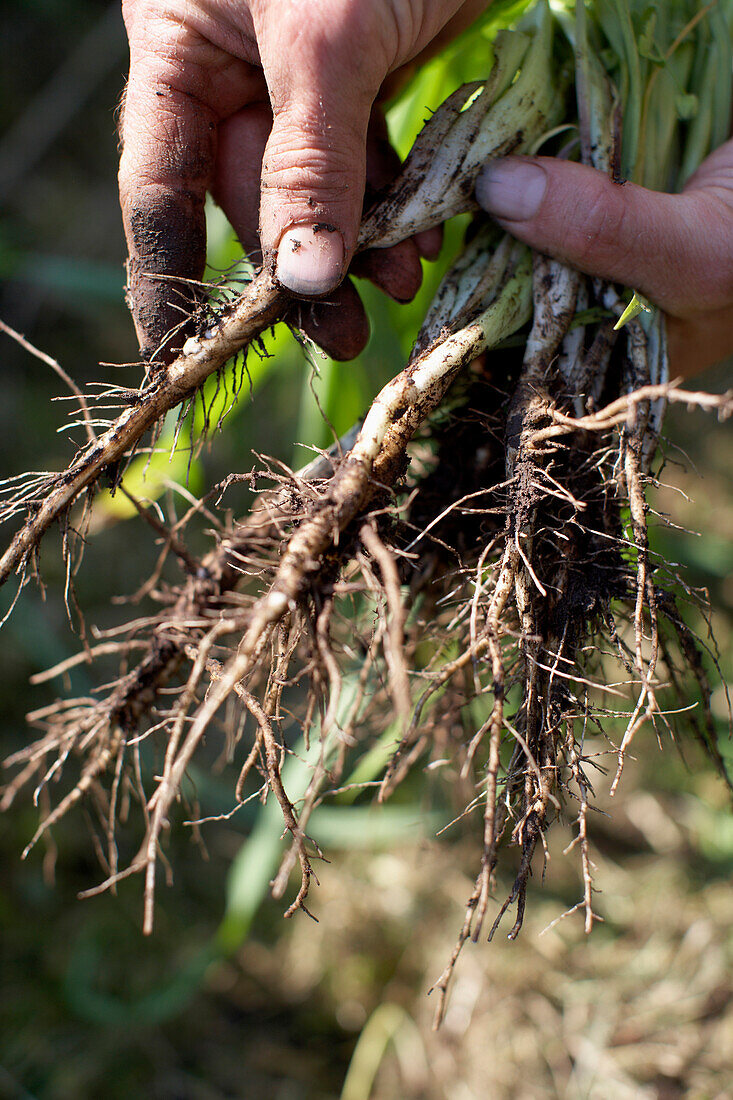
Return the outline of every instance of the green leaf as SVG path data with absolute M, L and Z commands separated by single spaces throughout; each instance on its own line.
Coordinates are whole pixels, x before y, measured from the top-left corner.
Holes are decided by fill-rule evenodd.
M 645 298 L 635 291 L 629 303 L 614 326 L 614 331 L 619 330 L 643 311 L 648 313 L 652 313 L 652 308 Z

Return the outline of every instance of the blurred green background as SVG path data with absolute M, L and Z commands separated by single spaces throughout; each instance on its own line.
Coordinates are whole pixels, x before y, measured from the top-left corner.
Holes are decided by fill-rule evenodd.
M 651 732 L 645 732 L 612 807 L 599 781 L 600 803 L 613 817 L 594 816 L 591 827 L 602 923 L 586 940 L 577 915 L 539 934 L 580 896 L 576 861 L 561 854 L 572 833 L 557 829 L 544 885 L 536 882 L 520 942 L 469 946 L 461 962 L 445 1027 L 433 1035 L 428 990 L 442 969 L 460 927 L 479 851 L 475 819 L 435 839 L 436 826 L 453 815 L 446 793 L 428 776 L 414 775 L 395 807 L 320 815 L 317 836 L 330 855 L 312 902 L 320 923 L 281 920 L 283 905 L 267 898 L 267 883 L 281 842 L 277 815 L 252 812 L 206 828 L 207 860 L 184 829 L 170 839 L 175 883 L 160 892 L 155 935 L 141 937 L 141 883 L 125 882 L 117 895 L 79 901 L 75 895 L 100 877 L 82 811 L 58 827 L 55 883 L 43 848 L 19 861 L 38 815 L 27 799 L 0 819 L 2 964 L 0 1011 L 0 1097 L 46 1100 L 147 1097 L 175 1100 L 431 1098 L 730 1098 L 733 1057 L 732 899 L 733 821 L 722 785 L 695 749 L 660 751 Z M 139 369 L 98 366 L 135 360 L 137 346 L 122 299 L 124 250 L 115 190 L 115 112 L 125 76 L 126 46 L 118 6 L 81 0 L 12 0 L 0 15 L 0 317 L 61 362 L 80 384 L 96 379 L 137 386 Z M 322 445 L 330 439 L 312 390 L 338 431 L 346 429 L 403 359 L 441 265 L 433 265 L 418 303 L 397 308 L 365 288 L 374 336 L 356 363 L 338 364 L 304 353 L 284 331 L 268 342 L 272 358 L 251 361 L 255 399 L 244 393 L 223 431 L 192 470 L 192 489 L 252 466 L 252 449 L 300 464 L 309 457 L 294 441 Z M 668 419 L 669 489 L 659 492 L 656 506 L 694 534 L 658 531 L 657 547 L 685 566 L 690 583 L 709 588 L 724 672 L 730 678 L 733 610 L 733 441 L 729 427 L 675 409 Z M 77 650 L 63 607 L 58 547 L 50 538 L 41 558 L 49 595 L 30 587 L 4 630 L 0 670 L 3 757 L 28 740 L 23 714 L 54 699 L 56 683 L 29 688 L 29 676 Z M 33 468 L 61 468 L 73 452 L 50 370 L 1 334 L 0 468 L 4 477 Z M 125 516 L 116 500 L 103 505 L 76 584 L 88 622 L 109 627 L 129 614 L 110 598 L 134 591 L 156 556 L 147 529 Z M 488 63 L 491 25 L 427 68 L 390 115 L 392 131 L 403 153 L 424 116 L 459 80 L 481 75 Z M 231 776 L 195 774 L 203 813 L 222 813 L 231 803 Z M 211 272 L 236 260 L 236 248 L 221 216 L 210 210 Z M 154 470 L 146 489 L 174 507 L 177 494 L 163 483 L 183 476 L 177 464 Z M 699 380 L 708 389 L 723 389 L 728 375 L 722 367 Z M 727 738 L 724 690 L 718 686 L 712 703 Z M 228 504 L 243 509 L 246 494 L 234 489 Z M 446 258 L 462 230 L 458 225 L 447 234 Z M 74 690 L 92 689 L 80 672 Z

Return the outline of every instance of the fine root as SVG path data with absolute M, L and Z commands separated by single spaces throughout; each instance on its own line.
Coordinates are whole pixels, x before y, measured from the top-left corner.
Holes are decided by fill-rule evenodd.
M 547 856 L 546 830 L 560 818 L 573 822 L 583 895 L 567 913 L 582 912 L 587 933 L 594 925 L 590 768 L 602 770 L 588 744 L 588 730 L 603 737 L 616 767 L 612 792 L 644 724 L 676 739 L 686 723 L 724 775 L 710 708 L 709 653 L 682 615 L 680 595 L 705 606 L 649 543 L 648 516 L 663 409 L 670 400 L 731 416 L 733 396 L 693 393 L 668 380 L 664 318 L 652 311 L 627 322 L 619 288 L 583 276 L 501 234 L 493 224 L 480 224 L 441 285 L 406 366 L 377 395 L 362 421 L 339 445 L 298 473 L 258 455 L 258 470 L 232 475 L 170 526 L 132 500 L 162 547 L 155 571 L 134 597 L 144 607 L 138 618 L 101 636 L 41 678 L 70 673 L 77 663 L 114 669 L 107 685 L 90 696 L 57 702 L 28 716 L 39 737 L 10 758 L 0 808 L 7 809 L 22 791 L 31 790 L 43 817 L 24 855 L 82 800 L 92 811 L 95 847 L 105 876 L 92 894 L 140 872 L 144 879 L 144 931 L 152 931 L 159 870 L 170 876 L 165 839 L 177 822 L 202 826 L 190 777 L 192 766 L 234 768 L 232 815 L 251 798 L 278 802 L 287 842 L 272 893 L 284 897 L 294 868 L 301 877 L 286 916 L 306 908 L 321 852 L 306 830 L 320 803 L 338 793 L 386 801 L 414 769 L 439 765 L 453 780 L 445 786 L 454 824 L 480 814 L 476 877 L 455 948 L 435 986 L 439 1023 L 458 956 L 467 940 L 493 935 L 514 906 L 511 940 L 521 931 L 532 870 Z M 263 270 L 171 366 L 155 371 L 138 392 L 105 387 L 94 400 L 69 387 L 88 441 L 63 475 L 32 473 L 4 482 L 2 518 L 24 517 L 0 564 L 0 583 L 16 572 L 22 586 L 36 576 L 39 539 L 59 519 L 67 563 L 66 607 L 75 613 L 72 580 L 82 536 L 73 532 L 69 509 L 83 499 L 87 518 L 95 485 L 105 470 L 115 485 L 146 432 L 154 448 L 166 412 L 181 405 L 177 433 L 211 373 L 226 387 L 226 363 L 233 360 L 232 402 L 244 383 L 246 365 L 235 357 L 290 307 L 271 273 Z M 563 89 L 552 84 L 550 9 L 541 4 L 534 35 L 496 42 L 496 67 L 485 84 L 460 90 L 435 114 L 389 195 L 366 219 L 361 245 L 388 244 L 400 203 L 402 236 L 427 226 L 421 179 L 433 187 L 432 221 L 474 206 L 470 191 L 482 158 L 534 143 L 552 120 Z M 582 159 L 605 171 L 618 162 L 616 105 L 606 80 L 594 83 L 594 111 L 604 110 L 603 125 L 580 104 Z M 508 125 L 508 114 L 481 114 L 526 94 L 528 73 L 543 74 L 525 134 Z M 254 506 L 237 524 L 219 514 L 220 499 L 234 480 L 260 489 Z M 190 551 L 186 529 L 196 516 L 206 517 L 215 543 L 203 558 Z M 496 871 L 505 848 L 519 850 L 512 887 L 497 905 Z M 288 763 L 307 759 L 311 778 L 296 793 L 287 781 Z M 594 76 L 580 57 L 579 87 Z M 169 558 L 181 569 L 178 584 L 169 581 Z M 122 409 L 111 425 L 97 415 Z

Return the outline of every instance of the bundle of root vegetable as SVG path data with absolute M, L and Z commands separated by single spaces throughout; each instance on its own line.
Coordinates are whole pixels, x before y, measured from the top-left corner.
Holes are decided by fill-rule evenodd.
M 83 798 L 98 816 L 105 889 L 136 871 L 145 874 L 145 929 L 150 932 L 161 847 L 190 764 L 206 740 L 221 745 L 238 772 L 232 809 L 252 797 L 277 799 L 291 843 L 272 888 L 281 897 L 297 864 L 302 881 L 287 914 L 305 908 L 318 848 L 307 836 L 312 809 L 336 789 L 371 787 L 385 800 L 412 767 L 442 766 L 471 797 L 465 811 L 482 816 L 482 856 L 454 955 L 437 984 L 443 998 L 461 945 L 485 925 L 501 843 L 520 847 L 519 873 L 490 930 L 516 902 L 515 937 L 522 924 L 528 878 L 547 829 L 563 812 L 576 822 L 585 893 L 578 903 L 589 931 L 595 919 L 587 824 L 593 793 L 584 737 L 629 706 L 622 739 L 608 744 L 619 778 L 631 741 L 645 722 L 663 736 L 675 705 L 720 769 L 701 647 L 679 611 L 676 593 L 693 594 L 648 547 L 646 493 L 654 477 L 664 404 L 672 399 L 731 413 L 733 400 L 679 390 L 668 378 L 664 318 L 630 291 L 588 278 L 504 236 L 492 223 L 479 223 L 438 290 L 406 366 L 378 395 L 354 432 L 298 474 L 272 462 L 259 476 L 270 481 L 248 516 L 220 531 L 212 551 L 197 561 L 185 546 L 185 523 L 157 531 L 186 574 L 177 588 L 154 578 L 147 588 L 159 609 L 79 655 L 79 662 L 120 654 L 120 677 L 99 697 L 62 701 L 30 716 L 42 735 L 13 758 L 2 806 L 27 787 L 50 801 L 31 846 Z M 731 99 L 731 2 L 672 1 L 651 12 L 641 0 L 600 0 L 571 10 L 540 2 L 516 31 L 499 32 L 487 81 L 458 89 L 428 120 L 396 182 L 364 219 L 359 248 L 384 247 L 474 207 L 473 192 L 477 171 L 491 156 L 553 148 L 623 180 L 674 190 L 727 134 Z M 210 374 L 242 380 L 246 350 L 291 304 L 269 270 L 261 270 L 238 298 L 189 341 L 174 364 L 151 374 L 141 389 L 103 395 L 122 410 L 99 438 L 92 399 L 82 401 L 89 441 L 64 473 L 16 479 L 5 494 L 4 517 L 26 517 L 0 564 L 0 577 L 33 578 L 40 538 L 57 521 L 71 543 L 103 472 L 118 477 L 146 432 L 154 445 L 166 412 L 191 405 Z M 306 793 L 287 791 L 282 765 L 294 750 L 307 755 L 313 768 Z M 136 857 L 120 867 L 117 844 L 121 806 L 129 836 L 136 806 L 143 836 Z M 154 769 L 141 764 L 141 744 L 159 753 Z M 689 710 L 690 678 L 700 704 Z

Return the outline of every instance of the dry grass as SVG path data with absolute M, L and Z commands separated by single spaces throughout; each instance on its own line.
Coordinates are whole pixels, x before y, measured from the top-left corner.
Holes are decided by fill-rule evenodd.
M 533 884 L 523 936 L 515 943 L 502 938 L 468 947 L 459 965 L 443 1029 L 432 1032 L 433 1005 L 426 994 L 435 977 L 435 960 L 446 955 L 472 879 L 473 846 L 456 849 L 433 845 L 366 858 L 352 855 L 322 875 L 318 927 L 302 921 L 289 928 L 276 956 L 253 944 L 243 949 L 239 963 L 262 981 L 285 982 L 293 999 L 326 996 L 343 1026 L 357 1030 L 380 1064 L 372 1092 L 363 1079 L 352 1095 L 377 1100 L 485 1100 L 551 1100 L 672 1100 L 679 1097 L 718 1100 L 731 1096 L 729 1074 L 733 1058 L 733 985 L 731 981 L 733 901 L 728 882 L 702 861 L 695 821 L 699 816 L 698 794 L 710 784 L 703 778 L 691 781 L 691 792 L 672 796 L 646 790 L 658 762 L 645 752 L 647 775 L 637 763 L 628 765 L 623 799 L 612 807 L 601 797 L 603 809 L 613 809 L 613 824 L 591 832 L 597 912 L 605 921 L 586 939 L 580 916 L 569 918 L 543 934 L 580 887 L 571 865 L 560 853 L 572 834 L 558 830 L 549 842 L 552 859 L 544 888 Z M 382 1056 L 370 1018 L 379 1022 L 380 1015 L 394 1039 Z M 394 970 L 381 984 L 377 976 L 386 953 Z

